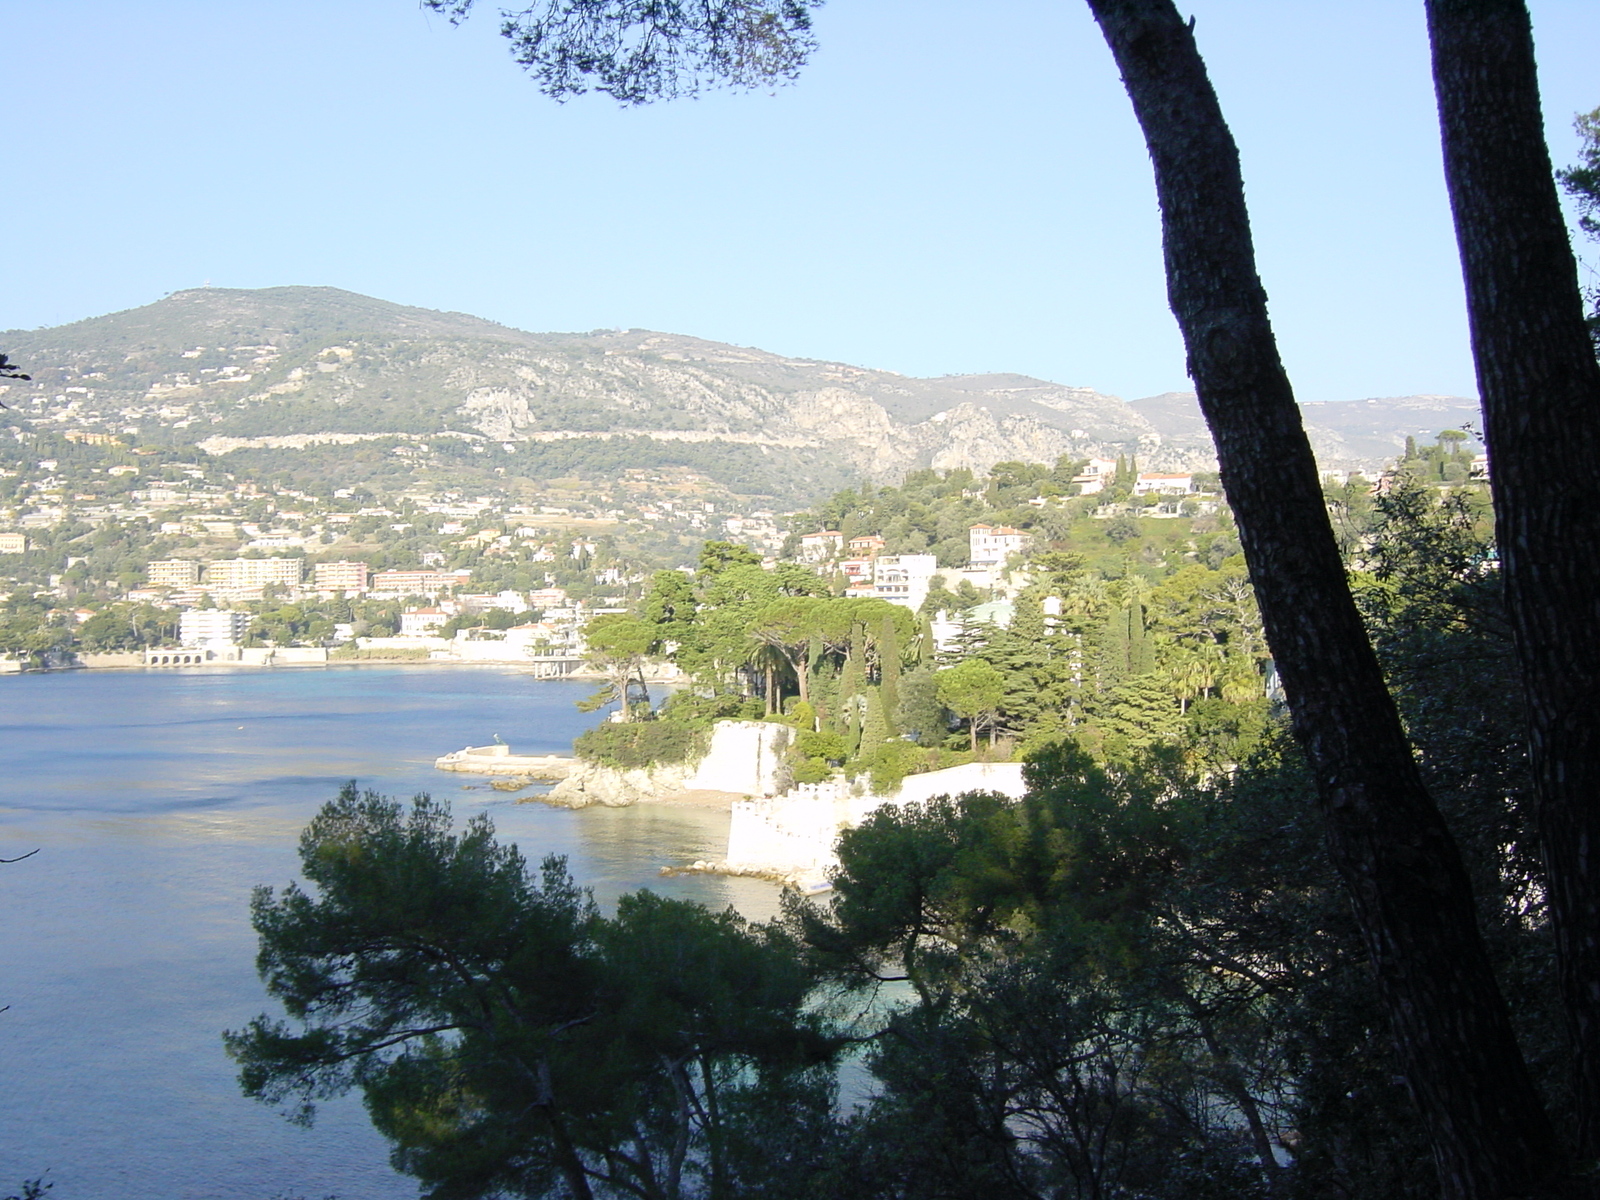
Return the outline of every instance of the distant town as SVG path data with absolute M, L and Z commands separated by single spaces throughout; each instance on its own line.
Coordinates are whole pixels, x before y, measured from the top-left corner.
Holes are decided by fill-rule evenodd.
M 68 431 L 67 444 L 128 461 L 105 465 L 42 458 L 3 472 L 10 491 L 9 530 L 0 531 L 0 576 L 9 592 L 0 671 L 69 666 L 177 666 L 375 660 L 524 663 L 559 676 L 582 668 L 584 624 L 600 613 L 626 611 L 653 569 L 689 565 L 705 539 L 724 539 L 756 550 L 770 564 L 786 560 L 810 565 L 845 596 L 877 598 L 920 611 L 933 587 L 968 587 L 999 603 L 1027 582 L 1019 567 L 1031 535 L 1012 525 L 972 522 L 964 554 L 886 553 L 885 537 L 808 527 L 809 514 L 727 510 L 738 500 L 690 472 L 628 471 L 613 497 L 566 497 L 567 504 L 517 504 L 504 495 L 407 492 L 381 501 L 364 488 L 336 488 L 327 496 L 240 481 L 207 462 L 173 462 L 174 451 L 145 455 L 110 435 Z M 1131 470 L 1129 463 L 1095 457 L 1072 465 L 1070 496 L 1034 496 L 1026 504 L 1036 509 L 1068 500 L 1104 519 L 1129 511 L 1148 518 L 1207 516 L 1220 506 L 1214 476 Z M 1119 470 L 1128 473 L 1127 501 L 1099 506 L 1081 499 L 1104 493 Z

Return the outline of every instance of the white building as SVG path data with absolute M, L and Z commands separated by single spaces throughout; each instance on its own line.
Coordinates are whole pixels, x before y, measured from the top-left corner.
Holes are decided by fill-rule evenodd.
M 1187 473 L 1140 473 L 1135 480 L 1134 495 L 1141 495 L 1150 493 L 1167 494 L 1188 494 L 1194 491 L 1192 475 Z
M 1027 535 L 1022 531 L 1011 527 L 980 524 L 969 527 L 969 561 L 975 566 L 1004 564 L 1012 554 L 1021 552 L 1027 540 Z
M 450 619 L 449 615 L 437 607 L 403 611 L 400 618 L 399 637 L 426 637 L 434 635 Z
M 927 597 L 931 577 L 938 572 L 936 556 L 929 554 L 881 556 L 874 560 L 873 589 L 876 597 L 917 611 Z
M 299 586 L 302 576 L 303 558 L 240 558 L 213 562 L 206 568 L 205 577 L 208 584 L 221 588 L 249 589 L 272 585 Z
M 800 543 L 800 559 L 808 563 L 822 561 L 835 555 L 843 548 L 843 538 L 841 532 L 836 530 L 824 530 L 801 536 Z
M 970 791 L 996 792 L 1017 800 L 1027 793 L 1020 763 L 974 762 L 943 770 L 908 776 L 888 795 L 876 795 L 867 790 L 865 776 L 853 782 L 838 778 L 815 784 L 798 784 L 778 796 L 757 792 L 752 788 L 732 789 L 753 793 L 750 799 L 733 802 L 725 863 L 735 869 L 768 871 L 821 879 L 839 866 L 835 845 L 842 830 L 857 827 L 881 807 L 897 808 L 922 803 L 937 795 L 955 795 Z M 718 734 L 728 721 L 716 724 Z
M 515 613 L 528 611 L 529 605 L 526 596 L 522 593 L 509 589 L 496 593 L 458 593 L 454 599 L 461 610 L 467 613 L 474 614 L 497 610 Z
M 211 645 L 234 645 L 243 638 L 252 620 L 251 614 L 243 611 L 214 610 L 188 610 L 180 614 L 179 637 L 180 644 L 186 647 L 201 647 Z

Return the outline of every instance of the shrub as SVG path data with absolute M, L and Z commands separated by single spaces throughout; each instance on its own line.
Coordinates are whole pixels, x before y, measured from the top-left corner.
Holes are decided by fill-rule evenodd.
M 831 777 L 834 769 L 821 758 L 806 758 L 793 763 L 790 773 L 792 781 L 797 784 L 821 783 Z
M 748 700 L 736 694 L 720 693 L 708 696 L 687 689 L 673 693 L 660 708 L 661 717 L 670 724 L 707 727 L 719 720 L 761 720 L 765 714 L 765 705 L 758 699 Z
M 332 649 L 329 653 L 329 661 L 381 661 L 404 660 L 427 660 L 431 651 L 425 647 L 375 648 L 362 648 L 350 643 Z
M 624 723 L 607 722 L 580 735 L 574 742 L 574 752 L 579 759 L 618 769 L 634 769 L 696 760 L 705 754 L 709 741 L 708 729 L 673 721 L 659 721 Z
M 796 756 L 802 758 L 815 758 L 837 764 L 842 763 L 848 755 L 848 751 L 845 739 L 842 735 L 831 731 L 819 731 L 803 730 L 795 739 Z
M 866 763 L 869 768 L 872 793 L 882 795 L 895 791 L 907 775 L 928 769 L 925 764 L 927 754 L 908 742 L 893 739 L 876 747 Z

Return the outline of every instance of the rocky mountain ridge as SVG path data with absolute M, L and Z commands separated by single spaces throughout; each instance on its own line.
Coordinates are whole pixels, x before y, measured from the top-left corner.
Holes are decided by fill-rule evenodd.
M 920 467 L 985 469 L 996 462 L 1130 454 L 1149 470 L 1214 468 L 1210 442 L 1191 395 L 1172 393 L 1131 403 L 1090 389 L 1008 374 L 919 379 L 845 364 L 800 359 L 678 335 L 639 330 L 560 334 L 523 332 L 467 315 L 410 308 L 330 288 L 283 287 L 254 290 L 205 288 L 179 292 L 151 305 L 54 328 L 0 333 L 0 345 L 34 374 L 34 384 L 13 383 L 0 398 L 35 425 L 126 434 L 157 444 L 197 444 L 210 453 L 296 452 L 382 439 L 424 444 L 443 438 L 473 442 L 478 453 L 506 453 L 505 467 L 559 473 L 564 455 L 577 461 L 605 443 L 643 461 L 695 461 L 714 474 L 721 451 L 741 465 L 747 491 L 764 472 L 793 496 L 819 493 L 851 477 L 889 483 Z M 1475 401 L 1425 397 L 1307 407 L 1308 423 L 1325 467 L 1376 467 L 1413 436 L 1460 423 Z

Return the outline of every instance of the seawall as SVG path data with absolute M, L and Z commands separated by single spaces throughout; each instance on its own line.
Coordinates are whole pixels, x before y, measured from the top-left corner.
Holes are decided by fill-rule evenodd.
M 577 763 L 572 757 L 553 755 L 514 755 L 505 743 L 479 747 L 466 747 L 439 757 L 434 764 L 437 769 L 455 772 L 494 775 L 522 776 L 543 781 L 565 780 Z

